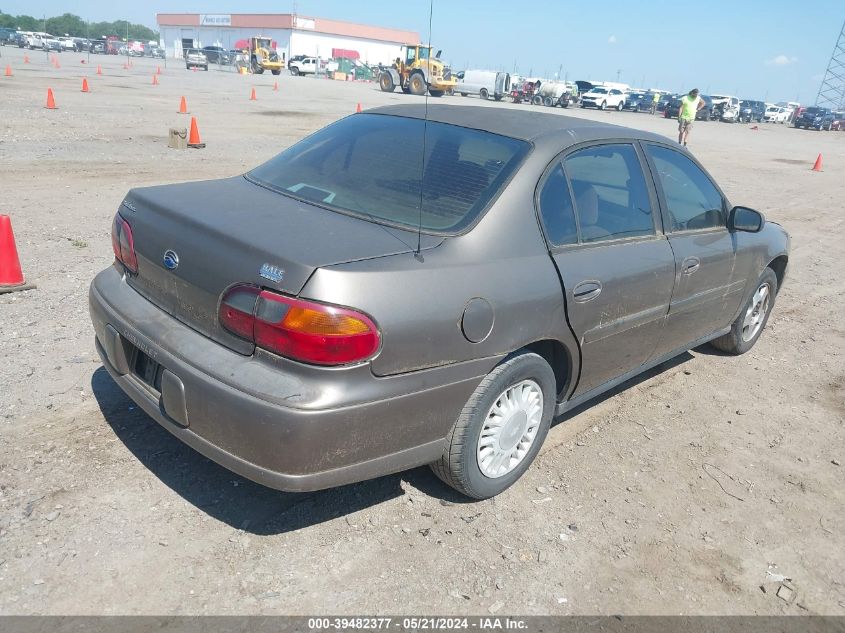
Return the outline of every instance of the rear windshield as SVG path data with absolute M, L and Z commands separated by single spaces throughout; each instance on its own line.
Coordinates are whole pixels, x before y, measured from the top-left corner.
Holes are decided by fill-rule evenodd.
M 481 131 L 417 119 L 377 114 L 358 114 L 346 118 L 313 134 L 247 174 L 249 178 L 280 193 L 333 209 L 361 216 L 377 222 L 436 232 L 456 232 L 471 224 L 500 189 L 531 147 L 526 142 Z

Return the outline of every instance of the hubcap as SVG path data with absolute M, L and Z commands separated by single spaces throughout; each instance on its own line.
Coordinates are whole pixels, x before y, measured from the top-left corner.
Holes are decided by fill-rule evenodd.
M 769 308 L 770 293 L 768 284 L 762 283 L 758 288 L 752 298 L 749 306 L 746 312 L 742 328 L 742 340 L 748 341 L 754 338 L 760 330 Z
M 542 420 L 543 406 L 543 393 L 538 384 L 532 380 L 524 380 L 501 393 L 486 415 L 477 444 L 477 462 L 482 474 L 489 478 L 499 478 L 513 471 L 523 460 L 533 445 Z

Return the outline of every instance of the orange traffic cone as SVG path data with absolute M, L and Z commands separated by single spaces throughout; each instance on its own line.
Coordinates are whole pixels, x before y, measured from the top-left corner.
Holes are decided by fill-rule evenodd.
M 54 68 L 56 69 L 60 69 L 61 67 L 58 58 L 55 58 L 54 63 Z
M 278 91 L 278 83 L 276 80 L 274 83 L 273 89 L 274 91 Z
M 158 80 L 157 75 L 154 74 L 152 77 L 152 85 L 159 85 L 159 81 Z
M 0 294 L 20 290 L 33 289 L 34 285 L 26 283 L 22 272 L 9 216 L 0 214 Z
M 9 77 L 13 76 L 12 70 L 10 65 L 7 64 L 6 68 L 5 69 L 5 76 Z
M 47 94 L 47 98 L 46 109 L 57 109 L 52 89 L 48 88 Z
M 181 99 L 180 103 L 179 110 L 178 112 L 182 114 L 187 114 L 187 107 L 186 100 L 185 96 L 182 96 Z
M 362 111 L 362 107 L 360 101 L 357 105 L 356 109 L 356 113 L 361 113 Z
M 29 64 L 30 62 L 28 55 L 24 55 L 24 64 Z
M 817 157 L 817 158 L 812 169 L 812 171 L 821 172 L 823 171 L 822 166 L 822 154 L 820 153 Z
M 87 80 L 87 78 L 83 78 L 81 92 L 85 93 L 89 92 L 89 86 Z
M 98 64 L 96 73 L 99 77 L 99 75 L 102 75 L 102 70 L 100 64 L 99 66 Z
M 255 88 L 252 88 L 251 94 L 250 96 L 250 100 L 257 100 L 257 98 Z
M 159 65 L 157 68 L 156 74 L 160 75 L 161 73 L 161 68 Z
M 189 139 L 188 142 L 188 147 L 197 148 L 204 148 L 206 144 L 201 142 L 197 124 L 196 117 L 192 117 L 191 119 Z
M 129 68 L 128 64 L 126 63 L 123 64 L 123 69 L 126 70 L 130 69 Z

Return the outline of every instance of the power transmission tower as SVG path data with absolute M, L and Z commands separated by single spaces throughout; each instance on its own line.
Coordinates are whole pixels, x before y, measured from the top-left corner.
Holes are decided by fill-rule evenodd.
M 840 109 L 845 108 L 845 21 L 843 25 L 816 98 L 816 105 Z

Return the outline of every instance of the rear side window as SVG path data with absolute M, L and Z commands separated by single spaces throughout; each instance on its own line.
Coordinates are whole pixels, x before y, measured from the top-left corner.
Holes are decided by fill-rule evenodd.
M 571 195 L 567 181 L 559 162 L 550 173 L 540 193 L 539 200 L 540 208 L 544 226 L 549 242 L 557 246 L 577 243 L 577 229 Z
M 638 155 L 632 144 L 614 144 L 591 147 L 577 151 L 566 158 L 564 165 L 572 186 L 580 227 L 582 242 L 588 242 L 654 234 L 654 226 L 650 199 Z
M 656 145 L 647 145 L 647 151 L 654 163 L 666 202 L 670 223 L 669 229 L 673 231 L 705 229 L 726 226 L 724 207 L 721 194 L 704 172 L 687 157 L 676 151 Z
M 526 142 L 485 132 L 434 122 L 388 115 L 358 114 L 346 118 L 315 133 L 249 173 L 248 177 L 280 193 L 378 222 L 437 232 L 456 232 L 472 223 L 501 188 L 531 147 Z

